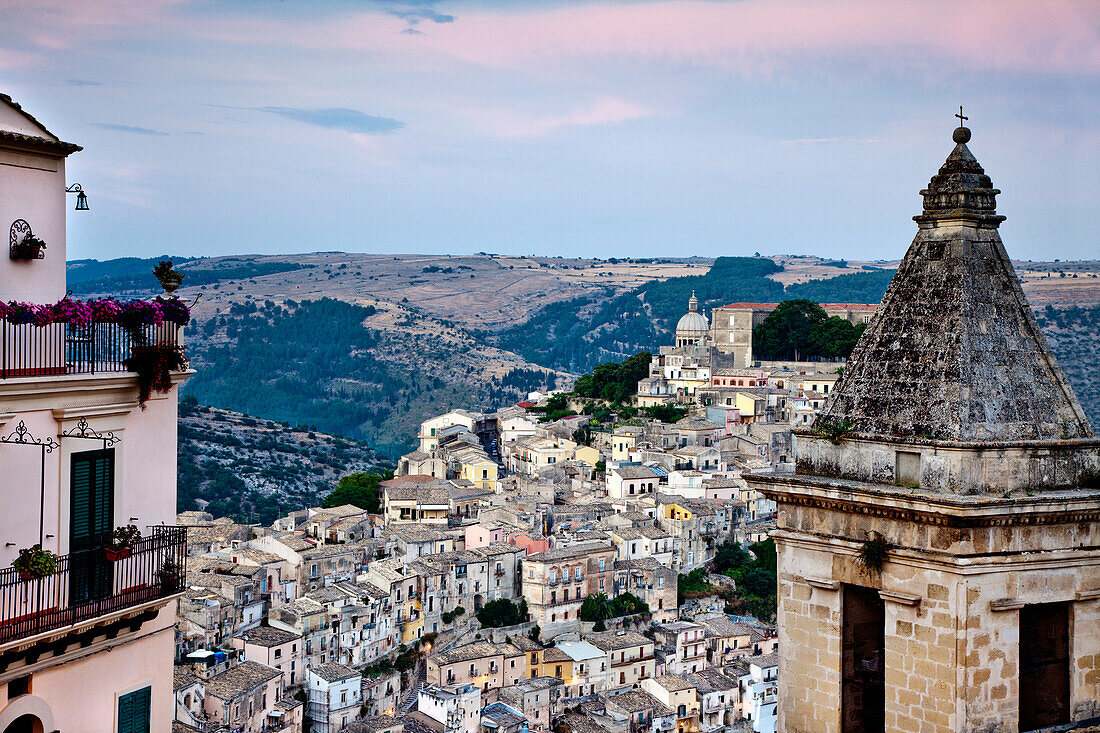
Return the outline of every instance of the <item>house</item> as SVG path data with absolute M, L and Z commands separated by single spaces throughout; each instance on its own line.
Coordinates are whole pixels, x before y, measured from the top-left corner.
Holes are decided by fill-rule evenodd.
M 606 689 L 611 690 L 630 687 L 639 683 L 644 679 L 653 677 L 655 672 L 654 641 L 634 631 L 613 631 L 604 633 L 588 635 L 585 639 L 588 643 L 604 652 L 606 656 L 607 674 Z
M 268 715 L 284 695 L 283 673 L 276 669 L 253 661 L 244 661 L 205 680 L 204 712 L 207 720 L 230 729 L 253 731 L 261 731 L 266 723 Z
M 673 675 L 699 672 L 707 667 L 707 652 L 706 627 L 699 623 L 679 620 L 671 622 L 655 624 L 653 628 L 655 634 L 657 651 L 664 660 L 664 670 Z
M 307 669 L 308 701 L 307 716 L 311 723 L 312 733 L 336 733 L 346 728 L 349 723 L 357 718 L 362 701 L 361 678 L 358 672 L 338 663 L 331 662 Z
M 302 635 L 270 626 L 261 626 L 234 637 L 230 641 L 233 647 L 241 650 L 241 658 L 254 661 L 276 669 L 283 673 L 283 687 L 290 687 L 301 683 L 304 673 L 302 658 Z
M 565 692 L 566 698 L 578 698 L 590 696 L 605 689 L 609 668 L 608 656 L 605 651 L 583 640 L 570 642 L 563 641 L 556 644 L 556 649 L 567 656 L 572 662 L 573 675 L 571 679 L 566 681 Z
M 11 234 L 0 266 L 0 491 L 4 509 L 0 514 L 0 657 L 5 661 L 0 681 L 0 721 L 33 729 L 114 733 L 120 715 L 144 725 L 169 718 L 173 707 L 174 625 L 187 552 L 184 528 L 175 526 L 177 390 L 190 371 L 171 368 L 167 392 L 140 396 L 138 374 L 128 366 L 132 346 L 148 345 L 163 357 L 182 346 L 180 328 L 189 317 L 185 303 L 176 300 L 160 305 L 145 300 L 124 308 L 123 316 L 94 311 L 85 301 L 66 299 L 66 209 L 72 204 L 66 193 L 66 159 L 82 147 L 61 140 L 7 95 L 0 97 L 0 217 Z M 11 565 L 21 551 L 39 545 L 59 558 L 40 579 L 24 580 Z M 129 556 L 110 561 L 103 552 L 108 532 L 132 523 L 143 535 L 130 546 Z M 47 307 L 48 320 L 23 318 L 6 304 L 13 301 Z M 139 308 L 155 322 L 127 329 L 122 322 Z M 75 691 L 81 691 L 82 705 L 73 704 Z M 94 344 L 116 344 L 96 352 Z M 75 200 L 87 208 L 83 192 Z
M 691 733 L 699 730 L 700 708 L 695 684 L 682 676 L 675 674 L 665 674 L 658 677 L 643 680 L 640 687 L 673 711 L 675 718 L 675 730 L 679 733 Z
M 677 599 L 678 575 L 669 565 L 667 560 L 654 556 L 632 560 L 616 560 L 614 566 L 614 596 L 630 593 L 636 596 L 649 606 L 652 621 L 657 623 L 673 621 L 678 617 Z
M 555 677 L 541 676 L 522 680 L 515 685 L 501 689 L 498 693 L 498 700 L 521 712 L 533 730 L 549 729 L 553 720 L 559 715 L 563 708 L 562 701 L 564 694 L 563 680 Z
M 439 686 L 473 684 L 486 691 L 513 685 L 524 677 L 525 666 L 524 653 L 509 643 L 495 644 L 485 641 L 475 641 L 429 656 L 427 662 L 427 679 L 429 684 Z
M 731 728 L 740 717 L 740 691 L 739 680 L 731 678 L 718 669 L 707 669 L 696 673 L 686 674 L 682 677 L 695 687 L 700 711 L 699 730 L 703 733 L 714 733 L 721 730 Z
M 383 492 L 383 514 L 386 525 L 401 523 L 417 523 L 436 526 L 446 526 L 450 507 L 450 499 L 447 489 L 447 482 L 440 480 L 412 483 L 407 482 L 408 477 L 382 482 Z
M 652 468 L 646 466 L 630 465 L 623 465 L 612 468 L 607 474 L 606 483 L 607 497 L 614 499 L 622 499 L 656 492 L 660 481 L 660 475 Z
M 429 684 L 418 692 L 417 712 L 439 725 L 431 728 L 447 733 L 479 733 L 482 707 L 482 699 L 481 688 L 474 684 L 442 685 Z
M 544 636 L 549 639 L 563 632 L 580 629 L 580 608 L 584 599 L 591 594 L 612 592 L 615 550 L 604 542 L 581 542 L 581 543 L 526 556 L 522 564 L 522 592 L 531 617 L 540 627 Z

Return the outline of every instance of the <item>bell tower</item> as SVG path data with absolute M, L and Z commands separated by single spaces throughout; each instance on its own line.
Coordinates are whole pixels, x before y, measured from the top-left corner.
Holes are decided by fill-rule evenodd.
M 876 313 L 849 360 L 831 398 L 811 429 L 795 430 L 796 474 L 745 474 L 750 485 L 777 503 L 780 651 L 779 726 L 788 733 L 873 733 L 877 731 L 1018 732 L 1100 718 L 1100 444 L 1040 331 L 1000 239 L 995 187 L 967 146 L 972 132 L 963 126 L 953 131 L 954 148 L 924 191 L 916 235 Z

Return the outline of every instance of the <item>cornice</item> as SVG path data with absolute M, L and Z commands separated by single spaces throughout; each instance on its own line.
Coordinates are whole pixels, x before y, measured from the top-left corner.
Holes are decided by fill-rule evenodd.
M 1054 495 L 1007 499 L 989 496 L 971 496 L 906 493 L 894 487 L 853 482 L 831 483 L 826 479 L 815 479 L 811 477 L 771 476 L 759 474 L 746 474 L 742 477 L 754 488 L 779 504 L 841 511 L 848 513 L 942 526 L 961 527 L 1061 524 L 1100 521 L 1100 492 L 1082 492 L 1076 495 L 1065 492 L 1049 492 Z

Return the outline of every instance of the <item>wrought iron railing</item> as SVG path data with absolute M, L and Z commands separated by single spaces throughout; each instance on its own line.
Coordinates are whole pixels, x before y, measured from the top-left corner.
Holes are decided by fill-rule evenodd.
M 185 577 L 186 527 L 153 526 L 148 535 L 135 542 L 128 557 L 110 561 L 103 546 L 59 556 L 54 574 L 41 578 L 25 580 L 15 568 L 0 569 L 0 643 L 5 643 L 102 616 L 172 595 L 182 590 Z
M 16 324 L 0 319 L 0 379 L 19 377 L 129 371 L 123 362 L 130 357 L 135 340 L 141 343 L 179 345 L 179 325 L 170 321 L 141 327 L 136 340 L 132 331 L 115 322 L 94 322 L 84 325 L 56 323 L 46 325 Z

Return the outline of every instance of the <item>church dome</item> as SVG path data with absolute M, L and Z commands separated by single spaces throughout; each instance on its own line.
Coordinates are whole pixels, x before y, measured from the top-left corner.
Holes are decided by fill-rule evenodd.
M 676 328 L 677 334 L 692 332 L 693 333 L 705 333 L 709 331 L 709 322 L 707 318 L 698 312 L 687 312 L 679 321 Z
M 685 345 L 689 343 L 695 343 L 709 336 L 709 321 L 705 316 L 698 312 L 698 301 L 693 291 L 689 301 L 688 312 L 679 320 L 676 329 L 676 340 L 677 346 Z

